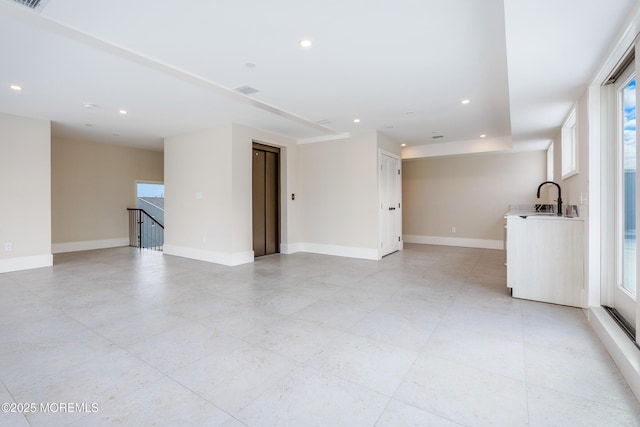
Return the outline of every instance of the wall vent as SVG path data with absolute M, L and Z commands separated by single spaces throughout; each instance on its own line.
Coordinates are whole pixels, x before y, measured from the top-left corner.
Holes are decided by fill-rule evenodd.
M 13 0 L 14 2 L 22 5 L 36 11 L 41 11 L 44 6 L 48 3 L 49 0 Z
M 242 93 L 245 95 L 250 95 L 258 92 L 260 91 L 252 87 L 245 85 L 244 85 L 237 88 L 235 88 L 235 91 Z

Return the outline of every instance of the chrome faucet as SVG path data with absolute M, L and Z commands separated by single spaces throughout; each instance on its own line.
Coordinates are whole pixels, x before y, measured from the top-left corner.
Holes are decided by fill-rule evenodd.
M 562 206 L 561 189 L 560 185 L 552 181 L 546 181 L 542 183 L 538 186 L 537 193 L 537 198 L 540 198 L 540 191 L 542 187 L 546 184 L 552 184 L 556 186 L 558 190 L 557 207 L 557 216 L 562 216 Z

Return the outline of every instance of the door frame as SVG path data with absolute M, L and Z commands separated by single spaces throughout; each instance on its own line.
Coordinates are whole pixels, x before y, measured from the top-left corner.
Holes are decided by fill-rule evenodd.
M 387 156 L 397 161 L 397 165 L 399 172 L 399 178 L 396 182 L 396 191 L 398 203 L 396 219 L 396 223 L 395 225 L 400 239 L 397 246 L 397 251 L 404 250 L 403 249 L 402 226 L 402 166 L 401 157 L 396 154 L 378 147 L 377 176 L 378 174 L 378 202 L 379 208 L 378 213 L 379 231 L 378 240 L 381 244 L 378 248 L 378 257 L 379 259 L 396 251 L 387 252 L 382 248 L 383 238 L 386 232 L 383 219 L 384 211 L 384 203 L 381 168 L 382 168 L 382 156 Z
M 619 89 L 632 73 L 639 69 L 632 63 L 628 70 L 621 70 L 615 82 L 611 84 L 604 84 L 598 88 L 600 97 L 599 101 L 601 126 L 601 136 L 603 143 L 598 148 L 600 156 L 599 162 L 600 170 L 600 219 L 599 224 L 601 233 L 600 248 L 600 304 L 606 308 L 612 308 L 636 329 L 635 342 L 640 336 L 640 299 L 637 291 L 640 287 L 639 279 L 640 275 L 636 275 L 636 300 L 629 298 L 621 288 L 622 266 L 619 261 L 623 255 L 620 238 L 622 215 L 620 202 L 622 195 L 620 191 L 622 175 L 621 129 Z M 638 180 L 639 176 L 636 176 L 636 200 L 640 200 Z M 640 209 L 636 209 L 636 224 L 640 224 Z M 636 252 L 636 265 L 640 264 L 640 251 Z M 636 92 L 636 105 L 640 105 L 639 101 L 640 93 Z M 640 165 L 640 154 L 636 159 L 637 170 Z M 636 134 L 636 146 L 640 135 Z
M 277 212 L 276 234 L 277 238 L 276 245 L 276 253 L 281 253 L 282 229 L 281 219 L 282 215 L 281 195 L 282 191 L 282 179 L 281 175 L 282 161 L 282 147 L 267 144 L 261 141 L 252 140 L 252 156 L 254 149 L 277 154 L 276 176 L 277 178 L 276 206 Z M 253 228 L 252 230 L 252 242 L 253 240 Z M 257 258 L 254 253 L 254 260 Z M 253 183 L 252 185 L 252 193 L 253 191 Z M 253 174 L 253 167 L 252 172 Z

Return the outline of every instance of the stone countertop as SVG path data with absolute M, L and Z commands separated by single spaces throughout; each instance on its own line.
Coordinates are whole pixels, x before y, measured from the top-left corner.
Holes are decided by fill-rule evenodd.
M 583 219 L 577 215 L 578 211 L 576 205 L 568 205 L 570 211 L 574 212 L 574 215 L 566 215 L 559 216 L 554 212 L 540 211 L 539 206 L 541 205 L 510 205 L 509 210 L 505 213 L 505 217 L 510 216 L 517 216 L 525 218 L 531 217 L 538 219 L 568 219 L 579 220 Z

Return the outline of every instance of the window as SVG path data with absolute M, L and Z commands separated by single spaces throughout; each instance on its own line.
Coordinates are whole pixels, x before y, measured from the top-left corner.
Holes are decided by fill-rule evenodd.
M 620 117 L 620 157 L 619 161 L 621 165 L 619 169 L 621 175 L 618 181 L 620 183 L 619 194 L 621 193 L 619 210 L 622 217 L 620 223 L 621 235 L 620 233 L 621 259 L 622 265 L 621 270 L 622 276 L 620 286 L 633 296 L 636 294 L 636 174 L 636 80 L 634 76 L 627 80 L 621 86 L 619 94 L 620 100 L 618 117 Z
M 552 141 L 551 140 L 549 148 L 547 150 L 547 181 L 554 181 L 554 142 Z
M 608 80 L 603 87 L 602 97 L 605 107 L 606 127 L 608 135 L 603 146 L 606 154 L 602 156 L 603 180 L 602 203 L 603 223 L 602 243 L 605 248 L 601 255 L 604 261 L 602 266 L 606 276 L 602 297 L 602 304 L 613 309 L 630 335 L 637 336 L 634 330 L 640 309 L 640 305 L 636 299 L 637 285 L 637 250 L 636 233 L 637 203 L 636 190 L 638 182 L 637 170 L 636 139 L 636 82 L 635 69 L 633 63 L 618 73 L 614 81 Z
M 564 179 L 578 173 L 577 154 L 577 149 L 578 145 L 577 141 L 576 118 L 576 110 L 574 106 L 562 127 L 561 135 L 562 155 L 562 178 Z

